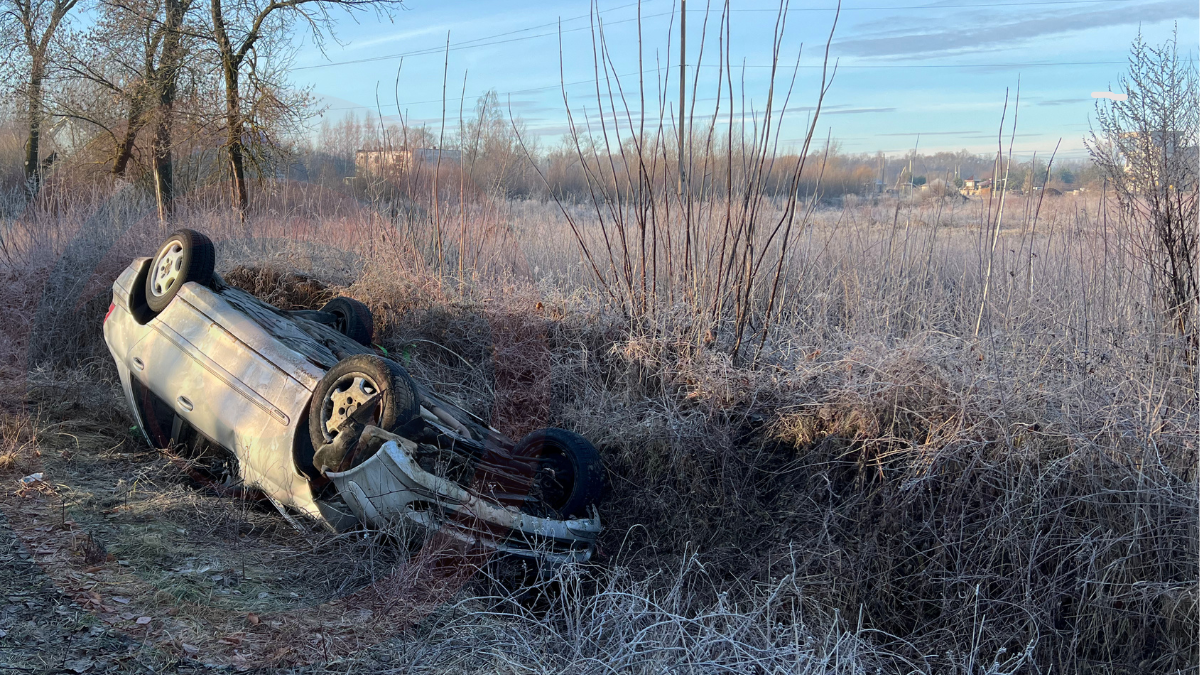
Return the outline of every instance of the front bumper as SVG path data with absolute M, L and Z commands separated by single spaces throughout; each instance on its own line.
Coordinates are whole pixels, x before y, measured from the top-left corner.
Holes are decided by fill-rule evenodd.
M 403 518 L 464 542 L 553 564 L 585 561 L 591 558 L 601 526 L 597 512 L 589 518 L 558 520 L 532 516 L 512 507 L 500 506 L 453 482 L 427 472 L 414 459 L 415 443 L 375 427 L 367 427 L 362 436 L 375 436 L 386 441 L 375 454 L 361 464 L 347 471 L 327 473 L 346 502 L 364 523 L 377 527 L 390 527 Z

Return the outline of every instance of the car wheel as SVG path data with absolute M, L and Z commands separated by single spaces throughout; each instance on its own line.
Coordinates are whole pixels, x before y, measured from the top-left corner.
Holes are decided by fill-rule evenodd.
M 604 483 L 603 467 L 598 453 L 594 446 L 579 434 L 559 428 L 547 428 L 530 433 L 518 443 L 512 453 L 519 457 L 537 457 L 538 463 L 527 510 L 548 510 L 557 517 L 586 517 L 588 507 L 598 502 L 603 493 Z
M 309 432 L 314 447 L 319 448 L 336 440 L 339 432 L 363 405 L 374 405 L 374 410 L 364 422 L 389 431 L 420 416 L 419 398 L 415 384 L 405 370 L 397 364 L 373 355 L 354 355 L 340 361 L 322 377 L 314 391 L 309 412 Z
M 373 317 L 368 307 L 359 301 L 345 297 L 336 297 L 324 305 L 320 311 L 332 314 L 336 317 L 336 328 L 342 334 L 365 346 L 371 346 L 373 339 Z
M 146 303 L 150 310 L 156 313 L 163 311 L 185 283 L 190 281 L 209 283 L 213 277 L 215 262 L 215 250 L 211 241 L 203 234 L 187 229 L 181 229 L 172 234 L 160 247 L 153 259 L 146 278 L 145 293 Z

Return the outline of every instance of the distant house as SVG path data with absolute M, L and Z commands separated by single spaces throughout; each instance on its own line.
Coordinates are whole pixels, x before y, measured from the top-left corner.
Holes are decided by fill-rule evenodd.
M 461 155 L 459 151 L 434 148 L 414 148 L 410 149 L 367 149 L 355 151 L 355 177 L 378 176 L 410 171 L 416 166 L 422 164 L 433 164 L 450 162 L 459 163 Z
M 989 193 L 991 189 L 992 183 L 991 179 L 982 179 L 978 180 L 973 177 L 963 180 L 963 186 L 961 189 L 961 193 L 968 196 L 977 196 Z

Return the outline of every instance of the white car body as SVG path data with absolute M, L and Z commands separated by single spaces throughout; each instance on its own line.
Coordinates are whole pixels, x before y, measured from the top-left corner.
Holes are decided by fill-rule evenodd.
M 194 282 L 185 283 L 163 311 L 150 319 L 148 309 L 133 302 L 150 266 L 151 258 L 138 258 L 113 283 L 113 306 L 104 324 L 104 337 L 118 368 L 122 388 L 148 442 L 178 437 L 182 423 L 236 457 L 239 476 L 246 486 L 262 491 L 285 515 L 296 511 L 341 531 L 359 521 L 381 528 L 405 519 L 465 541 L 551 562 L 581 561 L 590 558 L 601 523 L 594 509 L 588 518 L 557 519 L 534 517 L 511 505 L 506 506 L 471 488 L 423 470 L 416 460 L 417 443 L 371 426 L 364 433 L 383 443 L 375 455 L 347 471 L 326 474 L 336 487 L 338 500 L 311 467 L 313 449 L 306 420 L 314 389 L 326 371 L 347 355 L 374 352 L 300 312 L 286 313 L 218 280 L 210 288 Z M 483 423 L 419 385 L 422 417 L 448 435 Z M 504 438 L 488 427 L 489 438 Z

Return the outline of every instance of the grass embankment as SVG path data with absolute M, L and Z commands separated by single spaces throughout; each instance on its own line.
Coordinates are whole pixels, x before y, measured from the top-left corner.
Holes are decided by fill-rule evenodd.
M 810 672 L 854 672 L 870 668 L 947 672 L 1165 672 L 1196 667 L 1197 461 L 1195 376 L 1148 317 L 1128 260 L 1108 255 L 1108 236 L 1065 201 L 1047 206 L 1036 237 L 1021 228 L 1000 232 L 987 299 L 982 271 L 991 242 L 969 226 L 974 212 L 921 205 L 887 208 L 866 205 L 818 215 L 787 272 L 788 293 L 759 353 L 734 360 L 719 325 L 698 325 L 689 307 L 665 305 L 634 322 L 615 310 L 592 284 L 554 210 L 522 204 L 493 209 L 480 230 L 505 232 L 465 279 L 431 273 L 428 241 L 390 231 L 370 212 L 317 216 L 302 209 L 253 217 L 246 226 L 198 208 L 179 219 L 218 240 L 219 268 L 230 280 L 281 306 L 312 307 L 332 293 L 356 296 L 375 311 L 378 341 L 414 372 L 514 436 L 545 424 L 571 428 L 594 440 L 609 470 L 610 494 L 602 505 L 604 562 L 581 577 L 567 571 L 563 586 L 581 588 L 531 603 L 485 599 L 497 587 L 477 582 L 458 588 L 399 644 L 374 652 L 420 664 L 482 671 L 520 664 L 540 672 L 592 668 L 769 671 L 807 665 Z M 61 473 L 113 483 L 165 467 L 131 439 L 99 328 L 112 275 L 135 254 L 149 254 L 160 235 L 145 211 L 131 205 L 90 221 L 69 214 L 14 227 L 17 245 L 5 264 L 15 319 L 7 325 L 6 379 L 28 395 L 8 398 L 3 459 L 7 479 L 39 461 Z M 72 517 L 121 556 L 137 554 L 149 582 L 204 538 L 149 546 L 145 538 L 197 509 L 207 523 L 230 504 L 194 494 L 155 472 L 143 499 L 167 499 L 118 532 L 110 519 L 85 517 L 116 499 L 99 486 L 71 505 Z M 258 523 L 232 538 L 269 568 L 312 564 L 270 552 L 296 543 L 280 519 L 262 512 L 230 520 Z M 290 651 L 252 650 L 256 664 L 356 654 L 353 623 L 312 644 L 293 639 Z M 71 449 L 52 437 L 78 420 L 105 420 L 105 439 Z M 234 657 L 219 621 L 195 618 L 193 629 L 207 654 Z M 198 599 L 173 586 L 160 607 Z M 381 575 L 408 563 L 375 555 Z M 341 561 L 364 560 L 363 548 L 342 547 Z M 286 612 L 286 607 L 257 608 L 250 598 L 237 611 Z M 118 467 L 107 447 L 124 442 Z

